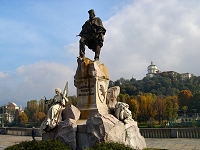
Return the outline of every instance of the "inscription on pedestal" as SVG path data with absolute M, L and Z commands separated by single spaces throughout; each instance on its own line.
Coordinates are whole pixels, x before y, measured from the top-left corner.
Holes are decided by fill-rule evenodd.
M 94 95 L 94 91 L 95 93 L 94 89 L 94 85 L 83 85 L 81 86 L 80 86 L 76 89 L 78 89 L 78 96 L 83 96 Z

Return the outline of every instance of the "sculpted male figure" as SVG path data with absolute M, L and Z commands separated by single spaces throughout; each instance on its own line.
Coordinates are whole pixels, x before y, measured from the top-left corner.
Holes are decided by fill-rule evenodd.
M 102 46 L 103 46 L 104 36 L 106 32 L 106 30 L 103 25 L 101 19 L 99 17 L 95 17 L 95 13 L 93 9 L 92 9 L 88 11 L 89 15 L 89 21 L 88 19 L 82 27 L 82 30 L 78 36 L 82 37 L 81 38 L 79 42 L 79 54 L 81 58 L 84 58 L 85 56 L 85 45 L 87 45 L 89 49 L 90 49 L 95 52 L 94 60 L 99 60 L 100 51 Z

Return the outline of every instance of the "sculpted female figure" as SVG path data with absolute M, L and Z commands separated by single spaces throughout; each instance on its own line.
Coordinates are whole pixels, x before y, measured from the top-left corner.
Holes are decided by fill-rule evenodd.
M 44 131 L 49 131 L 49 130 L 54 128 L 58 123 L 61 119 L 61 115 L 62 111 L 65 107 L 65 105 L 68 101 L 68 99 L 64 96 L 66 95 L 63 95 L 61 90 L 60 88 L 56 88 L 55 91 L 56 94 L 53 99 L 52 102 L 51 102 L 48 104 L 50 108 L 49 108 L 48 112 L 47 117 L 44 121 L 41 126 L 44 126 L 42 127 Z M 47 103 L 46 101 L 45 103 Z

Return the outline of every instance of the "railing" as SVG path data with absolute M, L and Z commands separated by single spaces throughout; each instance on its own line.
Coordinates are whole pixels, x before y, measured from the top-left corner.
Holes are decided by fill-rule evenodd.
M 3 127 L 5 128 L 0 128 L 0 134 L 12 135 L 25 136 L 31 136 L 32 134 L 32 128 L 27 128 L 13 127 Z M 39 130 L 39 128 L 35 128 L 36 136 L 39 137 L 41 136 Z
M 184 137 L 191 138 L 200 138 L 200 128 L 194 128 L 186 129 L 188 128 L 183 129 L 179 128 L 178 133 L 178 137 L 181 138 L 186 138 Z
M 171 133 L 170 129 L 159 129 L 145 128 L 140 128 L 140 132 L 143 137 L 146 138 L 170 138 L 170 131 Z
M 140 132 L 143 137 L 146 138 L 200 138 L 200 128 L 140 128 Z M 0 134 L 15 135 L 19 135 L 31 136 L 31 128 L 28 128 L 7 127 L 3 128 L 0 128 Z M 40 137 L 41 136 L 38 128 L 35 129 L 36 133 L 36 136 Z
M 140 132 L 143 137 L 146 138 L 200 138 L 200 128 L 140 128 Z

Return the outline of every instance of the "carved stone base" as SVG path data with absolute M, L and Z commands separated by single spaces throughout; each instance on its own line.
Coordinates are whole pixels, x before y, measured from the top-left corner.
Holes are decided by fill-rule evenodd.
M 105 65 L 99 61 L 93 61 L 87 58 L 82 59 L 78 58 L 77 63 L 78 61 L 78 65 L 74 79 L 74 84 L 77 88 L 77 106 L 76 106 L 81 112 L 81 119 L 86 119 L 98 113 L 103 114 L 108 114 L 108 108 L 106 104 L 107 88 L 108 90 L 109 78 L 108 71 Z

